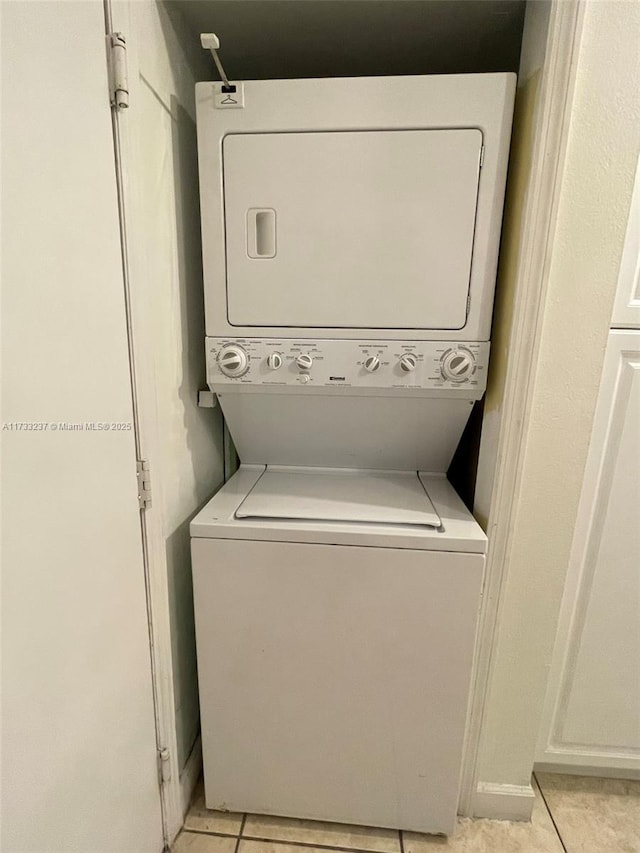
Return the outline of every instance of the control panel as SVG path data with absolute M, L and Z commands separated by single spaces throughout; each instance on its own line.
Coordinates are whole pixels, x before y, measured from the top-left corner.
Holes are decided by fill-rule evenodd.
M 330 388 L 397 390 L 440 390 L 464 392 L 464 396 L 480 397 L 485 388 L 490 343 L 470 343 L 435 341 L 384 341 L 263 339 L 243 338 L 235 339 L 207 338 L 207 377 L 210 388 L 236 386 L 252 386 L 300 388 L 322 388 L 325 392 Z

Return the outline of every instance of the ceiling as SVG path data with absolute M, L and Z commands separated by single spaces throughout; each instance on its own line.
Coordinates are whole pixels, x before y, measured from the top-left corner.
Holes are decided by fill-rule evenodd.
M 220 54 L 227 74 L 233 79 L 274 79 L 281 78 L 489 72 L 518 70 L 525 6 L 524 0 L 166 0 L 171 12 L 179 11 L 198 42 L 200 32 L 215 32 L 221 40 Z M 210 79 L 217 77 L 212 62 Z

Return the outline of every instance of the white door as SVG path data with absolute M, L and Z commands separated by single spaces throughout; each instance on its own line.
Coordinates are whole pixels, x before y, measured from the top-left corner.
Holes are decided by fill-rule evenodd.
M 237 326 L 462 329 L 466 322 L 482 138 L 480 129 L 445 130 L 230 134 L 223 141 L 227 268 L 228 321 Z
M 135 470 L 136 462 L 114 164 L 105 55 L 104 9 L 101 2 L 3 3 L 2 15 L 3 327 L 3 639 L 2 850 L 35 853 L 160 853 L 163 843 L 142 545 Z
M 610 333 L 567 580 L 547 692 L 546 705 L 537 760 L 546 765 L 639 772 L 640 761 L 640 547 L 640 330 L 615 330 Z

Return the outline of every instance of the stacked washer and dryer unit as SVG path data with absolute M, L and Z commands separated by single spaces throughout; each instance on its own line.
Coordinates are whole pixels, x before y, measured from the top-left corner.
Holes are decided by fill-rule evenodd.
M 204 263 L 207 373 L 238 451 L 241 467 L 191 523 L 195 608 L 206 801 L 207 807 L 449 834 L 455 826 L 474 649 L 487 539 L 445 476 L 473 405 L 485 391 L 492 310 L 515 85 L 514 74 L 475 75 L 237 82 L 230 99 L 218 83 L 199 83 L 196 90 Z

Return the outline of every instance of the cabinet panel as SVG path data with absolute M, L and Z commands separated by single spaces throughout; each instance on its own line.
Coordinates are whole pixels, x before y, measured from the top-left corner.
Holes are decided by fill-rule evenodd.
M 612 331 L 610 335 L 584 483 L 548 692 L 544 739 L 538 756 L 540 761 L 624 769 L 640 764 L 640 528 L 640 331 Z
M 403 549 L 195 538 L 192 542 L 206 799 L 208 807 L 305 818 L 449 833 L 455 824 L 466 715 L 484 556 Z
M 611 325 L 615 327 L 640 328 L 640 160 L 639 158 L 630 210 L 623 252 L 621 260 L 617 292 L 612 316 Z

